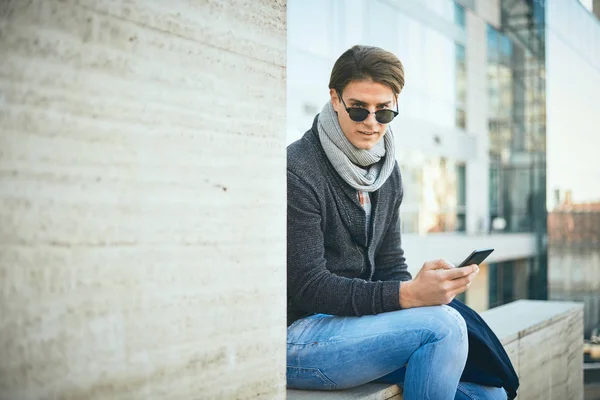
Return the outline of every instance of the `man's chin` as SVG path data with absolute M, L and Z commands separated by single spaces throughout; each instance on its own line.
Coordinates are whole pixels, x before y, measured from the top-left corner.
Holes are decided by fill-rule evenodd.
M 363 139 L 361 140 L 357 143 L 353 143 L 354 146 L 359 149 L 364 150 L 371 150 L 377 143 L 377 142 L 374 137 L 373 139 Z

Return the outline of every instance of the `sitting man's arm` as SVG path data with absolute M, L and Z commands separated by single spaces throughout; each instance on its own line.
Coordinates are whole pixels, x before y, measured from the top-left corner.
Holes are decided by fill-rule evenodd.
M 349 316 L 356 315 L 376 314 L 400 309 L 400 281 L 370 282 L 357 278 L 351 279 L 331 273 L 326 267 L 324 243 L 320 204 L 315 193 L 307 183 L 289 170 L 287 175 L 288 193 L 287 228 L 287 277 L 288 293 L 294 305 L 307 312 Z

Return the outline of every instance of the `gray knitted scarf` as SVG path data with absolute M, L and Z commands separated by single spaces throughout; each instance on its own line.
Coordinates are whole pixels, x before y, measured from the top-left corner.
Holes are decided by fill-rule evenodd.
M 319 115 L 318 122 L 318 131 L 321 144 L 329 160 L 337 172 L 349 185 L 358 190 L 366 192 L 372 192 L 378 190 L 385 182 L 391 174 L 395 165 L 395 141 L 389 125 L 383 139 L 377 143 L 371 150 L 364 150 L 354 147 L 344 134 L 339 124 L 338 117 L 330 101 L 328 101 Z

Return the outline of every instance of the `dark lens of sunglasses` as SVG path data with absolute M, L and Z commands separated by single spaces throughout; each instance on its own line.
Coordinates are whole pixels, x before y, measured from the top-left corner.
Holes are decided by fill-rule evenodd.
M 348 110 L 349 117 L 353 120 L 353 121 L 358 122 L 364 121 L 368 116 L 369 115 L 369 111 L 365 109 L 357 108 L 352 108 Z
M 361 122 L 365 120 L 369 115 L 369 111 L 365 109 L 357 108 L 349 109 L 349 116 L 353 121 L 357 122 Z M 379 123 L 386 124 L 390 122 L 394 119 L 395 115 L 392 110 L 380 110 L 375 113 L 376 119 Z
M 376 115 L 376 119 L 379 123 L 386 124 L 390 122 L 394 119 L 395 115 L 393 111 L 391 110 L 380 110 L 375 113 Z

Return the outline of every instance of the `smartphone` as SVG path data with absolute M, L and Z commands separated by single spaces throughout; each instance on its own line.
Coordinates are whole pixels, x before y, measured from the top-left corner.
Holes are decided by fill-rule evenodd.
M 461 263 L 457 266 L 457 268 L 464 267 L 472 264 L 476 264 L 478 265 L 484 261 L 494 250 L 495 249 L 482 249 L 478 250 L 475 250 Z

